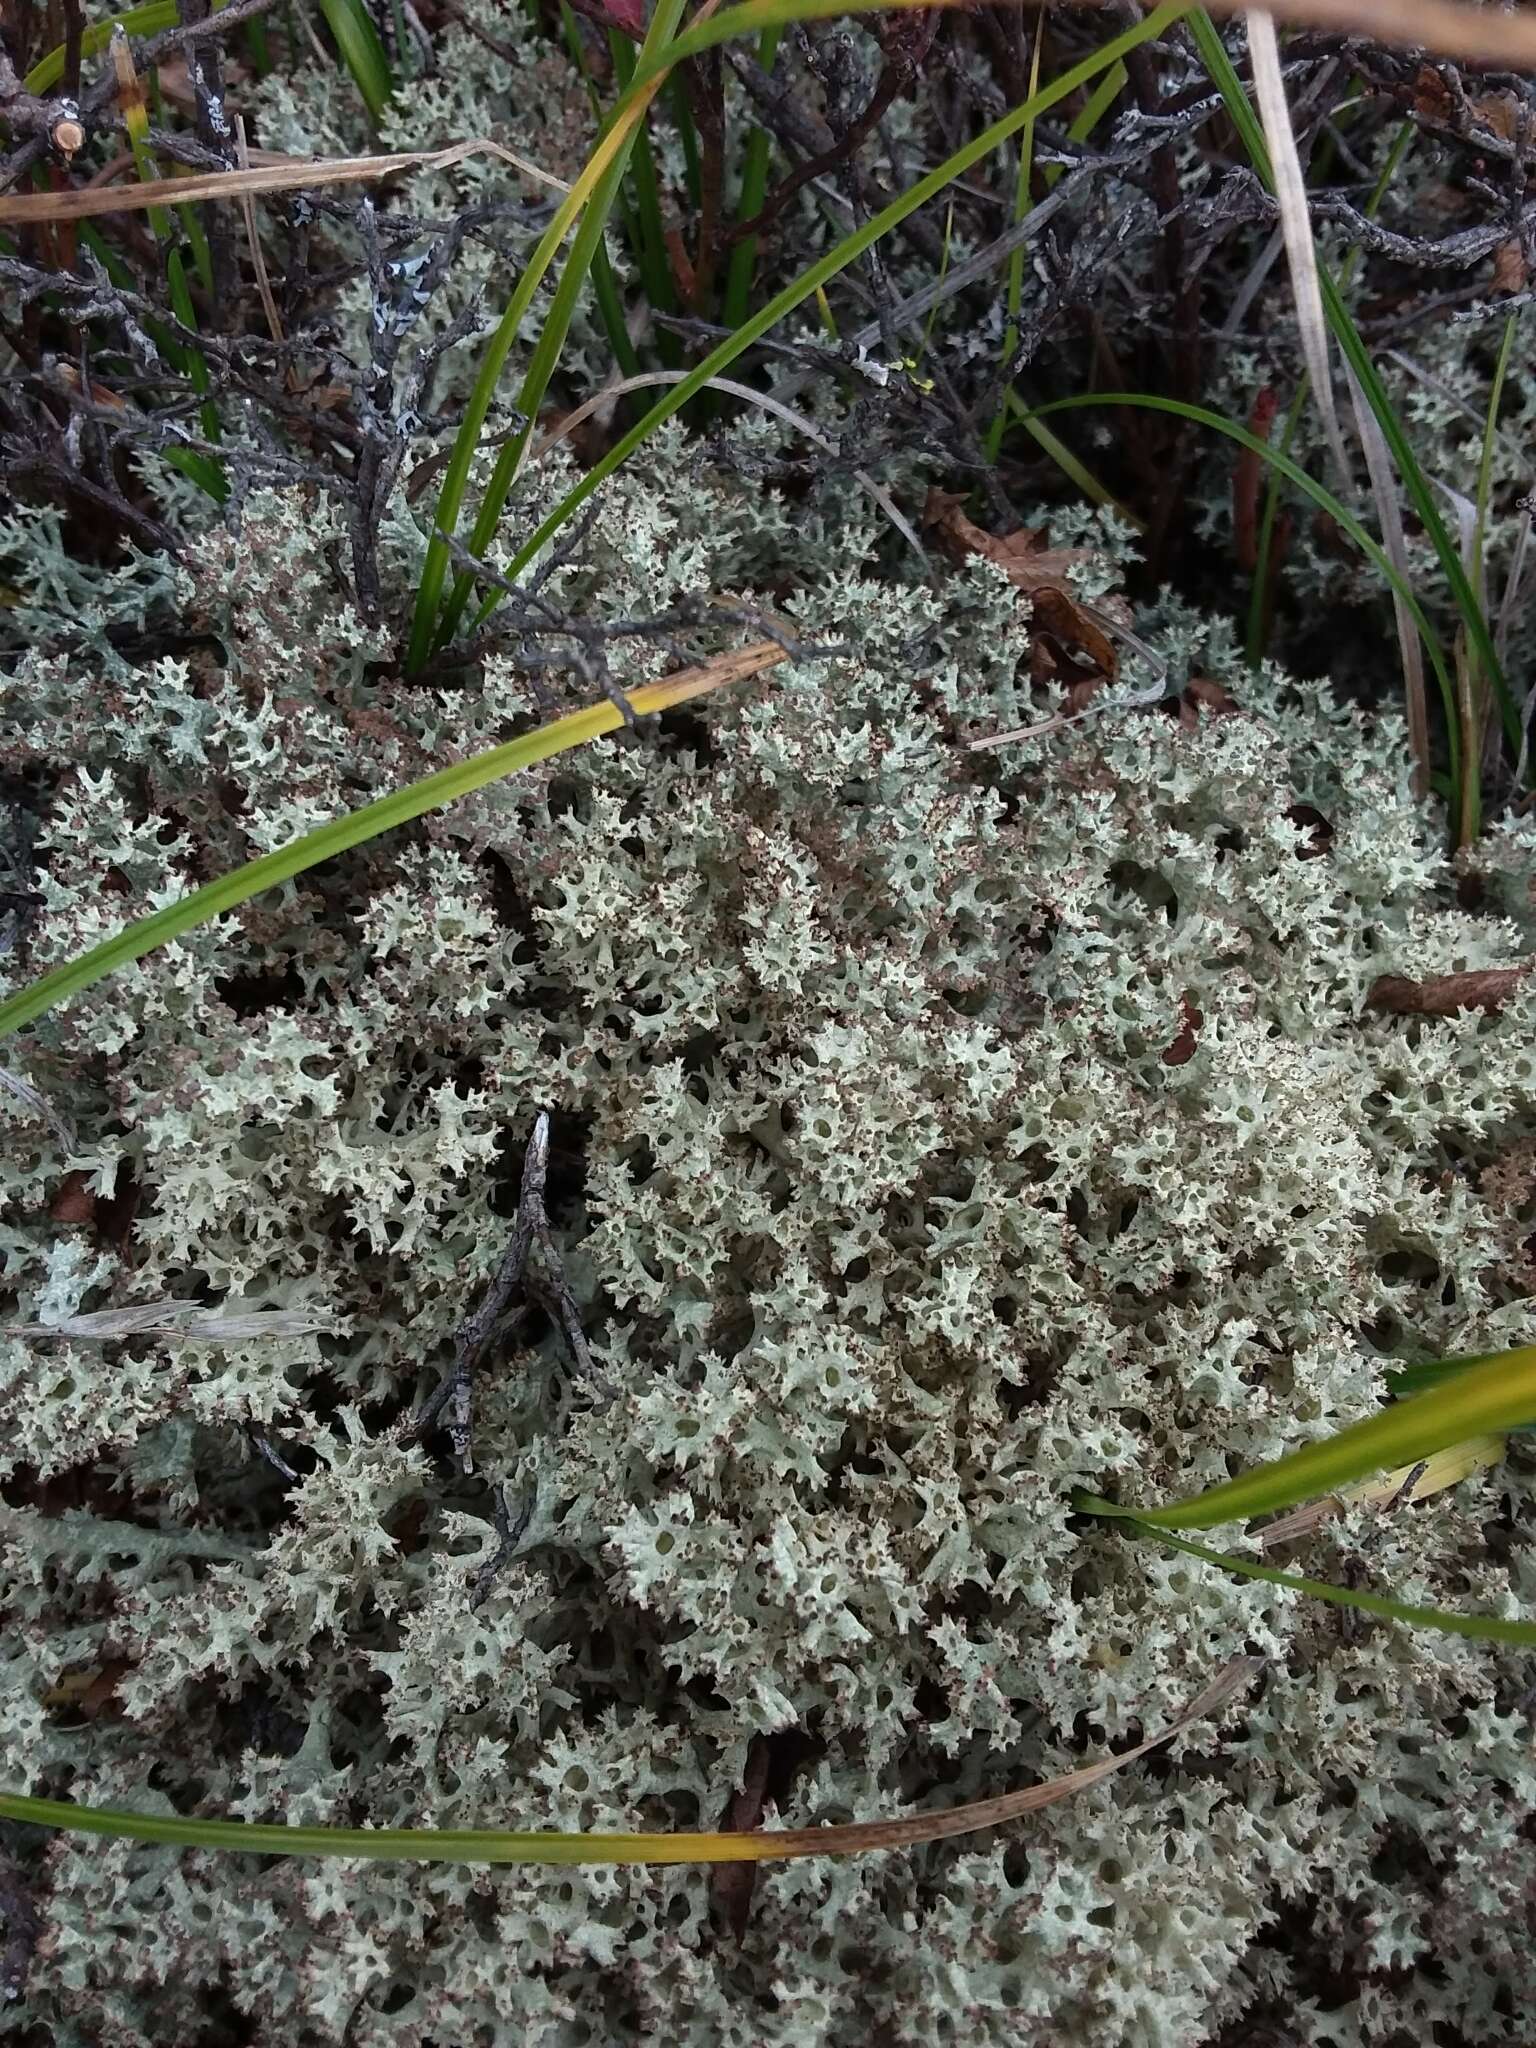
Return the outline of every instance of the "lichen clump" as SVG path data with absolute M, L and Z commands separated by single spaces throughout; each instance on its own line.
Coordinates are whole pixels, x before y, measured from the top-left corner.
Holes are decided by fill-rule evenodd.
M 1515 962 L 1532 949 L 1528 825 L 1504 827 L 1455 875 L 1407 781 L 1398 725 L 1237 659 L 1229 634 L 1168 602 L 1137 622 L 1171 670 L 1225 685 L 1234 710 L 1116 709 L 985 755 L 968 738 L 1041 717 L 1019 599 L 993 569 L 875 581 L 876 511 L 839 493 L 798 505 L 711 471 L 668 435 L 644 472 L 619 478 L 551 600 L 612 618 L 709 592 L 754 593 L 820 647 L 655 734 L 571 754 L 315 871 L 58 1009 L 7 1054 L 52 1112 L 4 1093 L 9 1324 L 160 1301 L 286 1313 L 285 1335 L 5 1338 L 0 1753 L 4 1782 L 107 1804 L 352 1823 L 712 1828 L 767 1740 L 780 1818 L 803 1824 L 888 1813 L 1050 1776 L 1173 1714 L 1245 1645 L 1271 1662 L 1241 1713 L 997 1839 L 761 1872 L 738 1944 L 699 1869 L 528 1871 L 251 1861 L 74 1840 L 19 1845 L 45 1913 L 27 2010 L 58 2044 L 201 2041 L 217 2013 L 280 2044 L 936 2044 L 1363 2043 L 1513 2043 L 1535 1786 L 1519 1659 L 1475 1643 L 1365 1625 L 1070 1517 L 1073 1485 L 1168 1498 L 1372 1411 L 1395 1360 L 1528 1340 L 1534 995 L 1452 1019 L 1394 1019 L 1365 1007 L 1375 978 Z M 365 628 L 340 595 L 324 508 L 270 496 L 204 545 L 177 592 L 182 636 L 142 656 L 162 569 L 104 574 L 85 624 L 50 611 L 51 524 L 7 533 L 36 650 L 11 664 L 41 899 L 11 986 L 240 859 L 507 732 L 530 698 L 514 662 L 408 683 L 388 664 L 398 623 Z M 472 1480 L 404 1434 L 503 1250 L 524 1143 L 541 1108 L 554 1129 L 549 1206 L 597 1368 L 584 1380 L 541 1315 L 479 1375 Z M 1519 1513 L 1489 1542 L 1507 1478 L 1485 1475 L 1419 1509 L 1341 1517 L 1307 1543 L 1303 1568 L 1457 1606 L 1514 1611 L 1536 1595 Z M 534 1508 L 516 1555 L 471 1607 L 499 1489 Z M 1084 529 L 1109 580 L 1125 539 L 1100 521 Z M 558 469 L 525 486 L 524 521 L 558 491 Z M 390 579 L 408 589 L 412 535 L 400 529 Z M 638 642 L 622 680 L 664 661 Z

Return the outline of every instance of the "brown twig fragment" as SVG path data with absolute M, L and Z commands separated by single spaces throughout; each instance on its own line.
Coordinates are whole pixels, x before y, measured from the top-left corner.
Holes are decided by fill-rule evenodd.
M 0 1918 L 4 1927 L 4 1942 L 0 1949 L 0 1999 L 13 2002 L 22 1996 L 33 1954 L 42 1930 L 42 1923 L 31 1888 L 18 1867 L 8 1858 L 0 1856 Z
M 1536 961 L 1511 967 L 1491 968 L 1434 976 L 1419 980 L 1398 976 L 1379 976 L 1366 997 L 1366 1006 L 1394 1014 L 1447 1017 L 1467 1009 L 1497 1010 L 1531 971 Z
M 548 1161 L 549 1121 L 546 1111 L 537 1115 L 525 1154 L 518 1207 L 508 1248 L 478 1307 L 462 1323 L 457 1334 L 454 1362 L 409 1428 L 408 1439 L 414 1441 L 426 1434 L 447 1409 L 447 1428 L 454 1457 L 465 1475 L 473 1472 L 472 1431 L 473 1376 L 475 1367 L 522 1279 L 531 1244 L 541 1225 L 547 1238 L 543 1196 Z

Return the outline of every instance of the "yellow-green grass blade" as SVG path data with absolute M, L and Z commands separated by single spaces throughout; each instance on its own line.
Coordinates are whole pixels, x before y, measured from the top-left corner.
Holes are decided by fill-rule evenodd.
M 1006 393 L 1006 410 L 1089 500 L 1113 511 L 1136 531 L 1145 531 L 1145 522 L 1130 508 L 1117 499 L 1086 466 L 1077 455 L 1034 415 L 1013 389 Z
M 616 704 L 605 700 L 450 766 L 361 807 L 221 877 L 164 908 L 129 925 L 109 939 L 32 982 L 0 1004 L 0 1038 L 19 1029 L 112 972 L 306 870 L 484 786 L 620 726 L 624 715 Z M 724 657 L 630 692 L 627 700 L 636 716 L 663 711 L 783 659 L 777 646 L 764 642 L 759 649 Z
M 618 469 L 652 433 L 768 331 L 900 223 L 1017 133 L 1026 123 L 1120 60 L 1129 50 L 1160 35 L 1188 12 L 1188 0 L 1164 0 L 1164 4 L 1072 67 L 967 144 L 823 256 L 748 319 L 649 410 L 570 491 L 515 552 L 505 574 L 514 581 L 602 483 Z M 727 23 L 711 22 L 680 37 L 665 55 L 669 63 L 718 41 L 735 26 L 756 28 L 772 22 L 874 10 L 859 0 L 750 0 L 732 10 Z M 494 592 L 483 603 L 476 619 L 483 622 L 500 598 Z M 648 69 L 637 67 L 635 90 L 640 90 Z
M 1260 1465 L 1184 1500 L 1151 1509 L 1098 1502 L 1093 1512 L 1134 1520 L 1158 1529 L 1207 1528 L 1292 1507 L 1385 1470 L 1413 1464 L 1466 1439 L 1515 1428 L 1536 1418 L 1536 1344 L 1481 1359 L 1425 1390 L 1295 1452 Z
M 1173 1720 L 1127 1751 L 1109 1753 L 1054 1780 L 954 1807 L 888 1819 L 833 1826 L 747 1832 L 683 1832 L 666 1834 L 525 1832 L 496 1829 L 376 1829 L 233 1822 L 88 1807 L 0 1792 L 0 1818 L 115 1838 L 252 1853 L 497 1864 L 654 1864 L 752 1862 L 901 1849 L 1005 1825 L 1074 1796 L 1126 1768 L 1224 1706 L 1257 1675 L 1259 1660 L 1237 1656 Z
M 468 544 L 472 553 L 481 557 L 492 544 L 504 502 L 520 469 L 546 393 L 561 354 L 579 299 L 592 269 L 628 167 L 651 166 L 651 184 L 637 176 L 636 187 L 642 245 L 649 245 L 652 233 L 646 226 L 646 192 L 654 201 L 654 230 L 662 262 L 660 214 L 644 116 L 631 130 L 609 172 L 584 213 L 553 300 L 541 327 L 517 401 L 523 423 L 501 448 Z M 664 48 L 675 33 L 685 0 L 658 0 L 641 54 Z M 462 572 L 455 580 L 437 632 L 438 645 L 446 644 L 473 592 L 473 578 Z M 616 52 L 628 53 L 628 43 L 614 32 Z M 449 530 L 440 516 L 439 527 Z
M 1251 1559 L 1209 1549 L 1138 1517 L 1133 1526 L 1176 1550 L 1225 1571 L 1284 1587 L 1328 1603 L 1411 1625 L 1478 1640 L 1527 1646 L 1536 1644 L 1536 1623 L 1480 1614 L 1466 1615 L 1442 1608 L 1412 1605 L 1387 1597 L 1280 1570 Z M 1084 1513 L 1115 1514 L 1122 1512 L 1090 1495 L 1080 1495 L 1076 1504 Z

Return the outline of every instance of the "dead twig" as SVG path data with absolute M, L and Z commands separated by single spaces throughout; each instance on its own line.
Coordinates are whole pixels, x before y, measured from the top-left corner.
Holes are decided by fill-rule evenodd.
M 0 1951 L 0 1996 L 7 2001 L 17 2001 L 23 1994 L 33 1954 L 42 1930 L 42 1922 L 31 1887 L 16 1864 L 8 1857 L 0 1856 L 0 1917 L 4 1921 L 5 1939 Z
M 541 1110 L 536 1117 L 525 1154 L 518 1207 L 509 1245 L 478 1307 L 459 1325 L 453 1363 L 406 1433 L 415 1442 L 433 1428 L 446 1409 L 448 1434 L 454 1457 L 466 1476 L 473 1471 L 472 1434 L 473 1374 L 481 1356 L 506 1313 L 523 1276 L 531 1246 L 537 1236 L 542 1243 L 549 1239 L 543 1201 L 549 1150 L 549 1116 Z
M 483 1604 L 500 1572 L 513 1560 L 532 1519 L 537 1495 L 532 1492 L 526 1494 L 514 1515 L 508 1504 L 507 1489 L 504 1485 L 498 1488 L 494 1517 L 499 1541 L 495 1551 L 475 1572 L 470 1583 L 468 1604 L 471 1612 Z
M 1399 1015 L 1448 1017 L 1468 1009 L 1497 1010 L 1529 975 L 1536 961 L 1511 967 L 1491 968 L 1427 977 L 1421 980 L 1398 976 L 1381 976 L 1373 984 L 1366 998 L 1367 1007 Z

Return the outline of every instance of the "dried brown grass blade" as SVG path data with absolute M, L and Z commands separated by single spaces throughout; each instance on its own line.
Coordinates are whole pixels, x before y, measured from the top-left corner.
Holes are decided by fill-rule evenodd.
M 271 339 L 280 346 L 284 339 L 283 327 L 271 287 L 260 238 L 252 194 L 248 191 L 240 195 L 239 202 L 251 256 L 254 275 Z M 243 171 L 252 168 L 243 116 L 236 112 L 234 119 L 238 166 Z M 291 368 L 289 377 L 290 389 L 295 379 Z
M 1416 49 L 1491 69 L 1506 68 L 1536 70 L 1536 14 L 1503 12 L 1454 4 L 1452 0 L 1286 0 L 1273 11 L 1289 25 L 1359 35 L 1394 47 Z M 1203 0 L 1208 13 L 1233 16 L 1249 13 L 1248 0 Z
M 1049 1782 L 940 1811 L 895 1819 L 821 1828 L 763 1831 L 743 1838 L 745 1861 L 812 1854 L 843 1854 L 905 1848 L 1001 1825 L 1079 1794 L 1144 1757 L 1222 1707 L 1258 1675 L 1263 1659 L 1239 1656 L 1224 1666 L 1210 1685 L 1168 1725 L 1129 1750 L 1108 1756 Z
M 346 158 L 306 159 L 253 153 L 255 160 L 248 169 L 196 174 L 163 181 L 152 187 L 120 186 L 10 195 L 0 198 L 0 224 L 19 225 L 71 220 L 162 205 L 235 199 L 245 194 L 372 182 L 408 169 L 444 170 L 477 154 L 492 154 L 528 177 L 563 192 L 570 188 L 523 157 L 488 138 L 477 138 L 439 150 L 404 152 Z
M 261 1338 L 291 1338 L 313 1333 L 334 1333 L 338 1327 L 334 1315 L 307 1310 L 218 1310 L 178 1301 L 154 1301 L 117 1309 L 80 1313 L 53 1324 L 12 1324 L 2 1328 L 5 1335 L 34 1339 L 105 1342 L 118 1341 L 134 1335 L 149 1334 L 177 1341 L 232 1343 Z
M 1269 150 L 1302 347 L 1315 401 L 1340 478 L 1348 485 L 1349 465 L 1333 397 L 1330 344 L 1319 284 L 1305 183 L 1285 92 L 1274 17 L 1264 10 L 1253 10 L 1246 18 L 1256 102 Z

